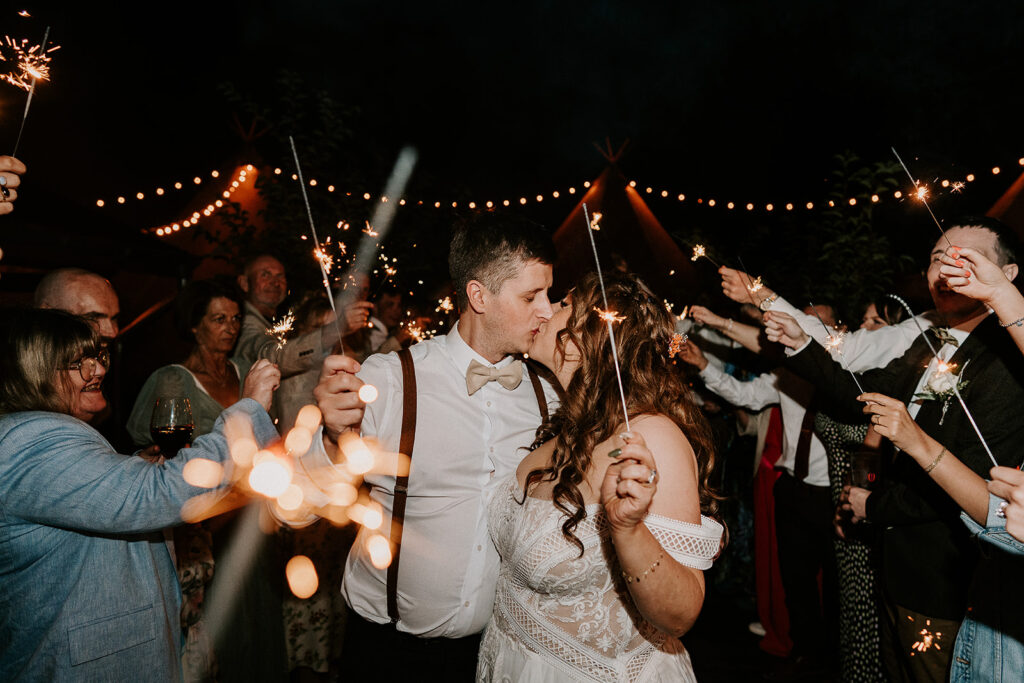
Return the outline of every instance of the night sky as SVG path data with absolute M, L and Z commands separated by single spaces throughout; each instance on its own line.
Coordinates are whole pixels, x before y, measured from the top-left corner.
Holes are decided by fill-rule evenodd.
M 24 3 L 0 14 L 0 32 L 39 40 L 47 23 L 61 49 L 54 54 L 52 81 L 38 88 L 19 155 L 31 168 L 17 212 L 0 227 L 0 247 L 5 233 L 73 221 L 102 232 L 106 221 L 134 230 L 174 218 L 175 205 L 146 205 L 126 219 L 95 211 L 95 198 L 129 194 L 221 166 L 244 148 L 218 84 L 229 82 L 252 93 L 271 86 L 273 73 L 284 68 L 358 110 L 351 122 L 356 138 L 389 161 L 402 144 L 413 143 L 422 153 L 415 184 L 428 182 L 434 195 L 451 187 L 451 196 L 532 195 L 594 178 L 605 166 L 592 142 L 632 140 L 620 167 L 632 178 L 693 196 L 734 195 L 737 200 L 814 199 L 825 194 L 833 154 L 850 148 L 867 160 L 888 159 L 893 144 L 927 176 L 1004 165 L 1008 173 L 977 190 L 977 211 L 1009 185 L 1024 149 L 1021 121 L 1024 102 L 1018 71 L 1024 61 L 1024 11 L 1018 3 L 889 2 L 861 3 L 786 2 L 651 3 L 610 1 L 588 3 L 233 2 L 213 3 Z M 25 93 L 0 83 L 0 140 L 14 141 Z M 533 209 L 554 226 L 572 209 L 570 201 Z M 366 187 L 380 187 L 382 167 L 364 169 Z M 2 265 L 32 260 L 9 250 Z M 34 16 L 23 20 L 14 10 L 25 8 Z

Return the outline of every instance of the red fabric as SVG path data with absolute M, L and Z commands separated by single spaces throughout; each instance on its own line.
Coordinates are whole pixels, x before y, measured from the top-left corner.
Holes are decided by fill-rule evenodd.
M 770 654 L 784 658 L 791 652 L 792 644 L 789 635 L 789 622 L 779 568 L 774 515 L 773 488 L 780 473 L 773 468 L 782 455 L 782 425 L 780 409 L 776 406 L 772 408 L 762 457 L 754 482 L 755 567 L 757 610 L 766 634 L 760 643 L 760 648 Z

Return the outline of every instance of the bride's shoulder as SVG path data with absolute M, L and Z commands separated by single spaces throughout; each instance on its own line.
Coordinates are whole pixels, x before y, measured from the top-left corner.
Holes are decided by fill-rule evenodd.
M 668 416 L 659 413 L 642 415 L 634 419 L 631 424 L 631 431 L 640 434 L 651 448 L 653 442 L 660 442 L 676 447 L 684 447 L 689 453 L 693 450 L 688 440 L 680 427 Z
M 531 471 L 548 466 L 551 462 L 554 449 L 554 440 L 552 439 L 541 445 L 526 455 L 520 463 L 516 472 L 516 478 L 521 488 L 524 484 L 527 477 Z

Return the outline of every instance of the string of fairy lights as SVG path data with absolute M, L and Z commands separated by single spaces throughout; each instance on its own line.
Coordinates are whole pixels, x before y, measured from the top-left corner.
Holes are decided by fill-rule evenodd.
M 839 206 L 857 206 L 860 202 L 879 203 L 887 200 L 900 201 L 906 198 L 930 199 L 943 194 L 954 194 L 962 192 L 984 172 L 966 174 L 960 179 L 951 178 L 935 179 L 930 186 L 922 181 L 917 187 L 907 191 L 901 189 L 864 196 L 851 196 L 842 200 L 766 202 L 724 200 L 713 196 L 692 196 L 685 193 L 629 181 L 629 186 L 641 195 L 680 202 L 690 202 L 704 207 L 743 212 L 782 212 L 822 210 Z M 585 181 L 578 187 L 574 186 L 510 198 L 479 200 L 431 200 L 400 197 L 396 202 L 401 206 L 431 207 L 436 209 L 465 207 L 471 210 L 517 206 L 575 197 L 593 186 L 590 181 Z M 196 225 L 204 218 L 214 215 L 236 191 L 248 182 L 254 181 L 257 171 L 252 164 L 246 164 L 222 187 L 221 198 L 209 203 L 204 207 L 169 223 L 142 230 L 164 238 Z M 177 181 L 167 186 L 158 186 L 150 192 L 140 191 L 116 196 L 113 200 L 98 198 L 95 203 L 100 208 L 126 206 L 133 196 L 136 201 L 143 201 L 152 196 L 163 196 L 172 190 L 180 191 L 220 179 L 224 173 L 214 169 L 205 176 L 196 175 L 188 182 Z M 394 199 L 387 196 L 341 190 L 337 185 L 310 178 L 306 182 L 310 188 L 332 194 L 336 193 L 351 197 L 359 197 L 368 202 L 388 202 Z M 1004 171 L 1001 166 L 993 166 L 986 172 L 993 177 Z M 284 171 L 279 166 L 271 171 L 274 175 L 283 175 Z M 298 174 L 291 174 L 289 178 L 298 183 Z M 1024 168 L 1024 156 L 1015 163 Z

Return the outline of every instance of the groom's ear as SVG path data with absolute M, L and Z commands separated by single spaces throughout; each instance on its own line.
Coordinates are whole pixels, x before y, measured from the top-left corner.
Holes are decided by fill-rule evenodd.
M 487 296 L 488 292 L 485 286 L 479 280 L 470 280 L 466 286 L 466 291 L 469 307 L 476 313 L 482 314 L 486 312 L 487 304 Z
M 1013 281 L 1019 273 L 1018 265 L 1014 263 L 1006 265 L 1002 267 L 1003 272 L 1009 281 Z

